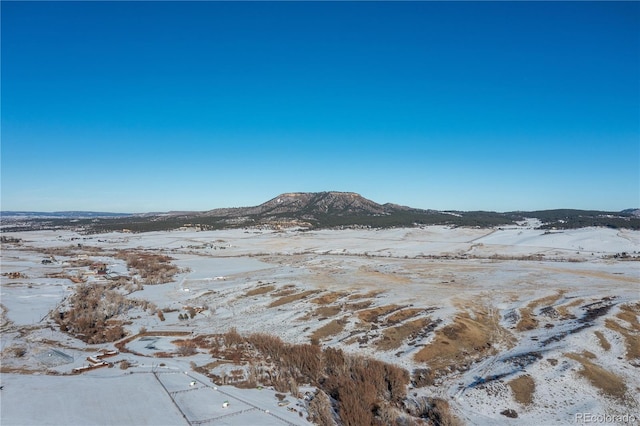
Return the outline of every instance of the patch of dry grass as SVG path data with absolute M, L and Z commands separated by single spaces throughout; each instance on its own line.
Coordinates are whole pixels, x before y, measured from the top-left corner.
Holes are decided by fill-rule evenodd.
M 320 291 L 318 290 L 309 290 L 298 293 L 295 293 L 283 296 L 275 300 L 269 304 L 270 309 L 271 308 L 279 306 L 286 304 L 303 299 L 311 295 L 316 294 Z
M 638 320 L 638 316 L 640 313 L 640 302 L 633 304 L 625 304 L 620 306 L 620 312 L 616 313 L 616 317 L 629 323 L 631 328 L 636 331 L 640 331 L 640 323 Z
M 493 343 L 502 343 L 511 344 L 512 335 L 499 325 L 499 315 L 496 310 L 492 310 L 482 306 L 470 307 L 471 312 L 462 312 L 456 315 L 452 323 L 436 330 L 434 339 L 414 355 L 414 360 L 418 362 L 425 362 L 438 375 L 446 374 L 447 370 L 466 370 L 471 362 L 496 352 Z
M 317 308 L 314 312 L 314 316 L 323 317 L 332 317 L 338 314 L 342 311 L 341 307 L 336 305 L 332 305 L 330 306 L 324 306 Z
M 626 360 L 640 359 L 640 335 L 624 327 L 619 323 L 613 319 L 607 318 L 605 321 L 605 326 L 611 330 L 621 334 L 624 338 L 626 350 Z
M 408 309 L 403 309 L 393 313 L 386 318 L 386 323 L 390 325 L 396 324 L 407 320 L 414 317 L 425 310 L 422 308 L 406 308 Z
M 605 351 L 609 351 L 611 347 L 611 345 L 601 331 L 594 331 L 594 333 L 598 339 L 600 345 Z
M 358 312 L 358 316 L 362 321 L 370 323 L 377 322 L 379 318 L 403 307 L 393 304 L 388 305 L 380 306 L 364 310 Z
M 309 313 L 297 319 L 300 321 L 308 321 L 316 316 L 320 319 L 329 318 L 338 315 L 342 310 L 341 306 L 335 305 L 328 306 L 321 306 Z
M 316 304 L 325 305 L 330 304 L 335 302 L 339 299 L 346 296 L 347 294 L 348 293 L 340 292 L 329 292 L 311 300 L 311 302 Z
M 260 295 L 268 293 L 274 291 L 276 287 L 273 285 L 263 285 L 265 286 L 260 286 L 252 289 L 250 290 L 245 293 L 245 297 L 248 297 Z
M 516 326 L 516 330 L 521 332 L 536 329 L 539 323 L 539 322 L 533 315 L 531 309 L 527 308 L 521 308 L 520 313 L 521 317 Z
M 342 307 L 346 310 L 351 311 L 357 311 L 363 309 L 365 309 L 372 305 L 373 301 L 368 300 L 364 301 L 346 304 Z
M 432 322 L 429 318 L 422 318 L 411 321 L 409 321 L 397 326 L 386 328 L 382 333 L 382 337 L 376 343 L 376 347 L 380 350 L 389 350 L 396 349 L 401 346 L 404 341 L 408 338 L 411 338 L 415 336 Z
M 593 362 L 586 356 L 579 354 L 571 353 L 567 353 L 563 356 L 581 363 L 582 368 L 579 372 L 580 375 L 584 377 L 595 387 L 601 390 L 606 395 L 618 399 L 624 399 L 627 392 L 627 387 L 624 381 L 618 376 L 611 372 L 606 370 Z
M 294 284 L 289 284 L 279 288 L 279 289 L 270 295 L 273 297 L 279 297 L 291 295 L 297 291 L 297 290 Z
M 344 319 L 335 319 L 326 324 L 313 332 L 310 337 L 312 342 L 317 341 L 333 336 L 341 332 L 344 328 L 346 324 L 346 320 Z
M 367 293 L 356 293 L 352 294 L 347 298 L 350 300 L 367 299 L 374 298 L 383 293 L 385 292 L 381 290 L 372 290 Z
M 542 298 L 531 301 L 527 306 L 520 309 L 520 314 L 521 318 L 516 327 L 516 331 L 525 331 L 537 328 L 539 321 L 535 317 L 533 310 L 539 306 L 548 307 L 546 306 L 551 306 L 559 299 L 560 299 L 565 292 L 560 290 L 557 294 L 546 296 Z
M 565 320 L 570 318 L 573 316 L 568 309 L 580 305 L 584 303 L 584 299 L 576 299 L 569 303 L 556 307 L 556 309 L 561 319 Z
M 511 389 L 514 395 L 514 399 L 519 403 L 525 405 L 530 405 L 533 401 L 533 397 L 535 390 L 535 382 L 530 375 L 524 375 L 512 380 L 507 383 Z

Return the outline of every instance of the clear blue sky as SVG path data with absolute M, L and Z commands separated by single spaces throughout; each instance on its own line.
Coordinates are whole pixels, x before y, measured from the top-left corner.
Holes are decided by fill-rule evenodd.
M 566 208 L 617 210 L 640 206 L 640 2 L 381 2 L 325 3 L 303 2 L 1 2 L 1 60 L 1 210 L 84 210 L 130 212 L 189 210 L 256 205 L 283 192 L 332 190 L 353 191 L 380 203 L 392 202 L 421 208 L 500 211 Z

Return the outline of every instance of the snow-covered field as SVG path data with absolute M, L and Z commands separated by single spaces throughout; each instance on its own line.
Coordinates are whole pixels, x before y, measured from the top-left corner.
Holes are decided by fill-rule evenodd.
M 41 231 L 9 233 L 21 243 L 3 243 L 1 263 L 2 353 L 0 422 L 4 425 L 59 424 L 306 424 L 306 404 L 301 395 L 286 395 L 290 405 L 280 407 L 272 389 L 239 389 L 214 382 L 192 369 L 213 362 L 207 352 L 166 357 L 161 354 L 176 352 L 174 341 L 182 331 L 195 335 L 223 333 L 235 328 L 240 334 L 262 332 L 276 335 L 291 343 L 317 342 L 399 365 L 410 371 L 428 367 L 441 372 L 434 384 L 410 389 L 408 393 L 446 398 L 457 416 L 467 424 L 574 424 L 577 414 L 607 415 L 613 424 L 626 415 L 640 419 L 640 323 L 640 262 L 628 259 L 640 254 L 640 232 L 597 228 L 545 232 L 526 225 L 492 229 L 433 227 L 375 230 L 276 231 L 249 229 L 202 232 L 182 231 L 135 234 L 114 233 L 86 236 L 67 231 Z M 164 311 L 163 318 L 136 308 L 128 313 L 124 325 L 131 337 L 146 329 L 146 334 L 123 344 L 126 350 L 106 360 L 114 364 L 72 375 L 72 370 L 83 366 L 101 349 L 115 349 L 113 344 L 89 345 L 61 331 L 47 313 L 62 306 L 77 286 L 69 277 L 80 277 L 87 283 L 108 282 L 85 266 L 92 262 L 105 262 L 110 273 L 121 276 L 132 273 L 115 254 L 122 250 L 169 255 L 181 270 L 168 284 L 145 285 L 127 297 L 151 302 Z M 229 376 L 234 368 L 220 362 L 209 370 L 218 377 Z M 52 258 L 47 249 L 57 249 L 51 263 L 41 263 Z M 186 320 L 188 307 L 199 309 Z

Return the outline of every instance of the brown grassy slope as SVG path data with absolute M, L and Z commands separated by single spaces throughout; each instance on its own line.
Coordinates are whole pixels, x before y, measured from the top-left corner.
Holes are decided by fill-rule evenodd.
M 346 319 L 334 319 L 325 325 L 316 330 L 310 336 L 312 343 L 328 337 L 333 336 L 341 332 L 344 328 L 346 323 Z
M 259 295 L 265 294 L 271 292 L 275 290 L 275 285 L 266 285 L 262 286 L 259 286 L 250 290 L 249 290 L 245 293 L 245 297 L 249 297 Z
M 584 377 L 595 387 L 601 390 L 605 395 L 619 399 L 624 399 L 627 392 L 627 387 L 624 381 L 620 377 L 596 364 L 587 356 L 573 353 L 567 353 L 563 356 L 581 363 L 582 368 L 579 372 L 580 375 Z
M 611 330 L 621 334 L 623 336 L 625 343 L 626 353 L 625 355 L 627 360 L 640 359 L 640 335 L 624 327 L 617 321 L 608 317 L 605 321 L 605 326 Z
M 339 299 L 346 296 L 348 294 L 344 292 L 329 292 L 311 300 L 312 303 L 323 305 L 334 303 Z
M 520 310 L 521 319 L 516 326 L 517 331 L 522 331 L 531 330 L 537 328 L 539 322 L 533 313 L 534 309 L 540 306 L 545 307 L 552 306 L 565 292 L 560 291 L 556 294 L 543 297 L 532 301 Z
M 594 331 L 594 333 L 598 339 L 600 345 L 605 351 L 609 351 L 611 347 L 611 345 L 601 331 Z
M 390 325 L 396 324 L 404 321 L 410 318 L 414 317 L 425 310 L 424 308 L 406 308 L 408 309 L 403 309 L 393 313 L 386 318 L 386 323 Z
M 389 350 L 396 349 L 401 346 L 406 339 L 416 335 L 431 323 L 431 318 L 421 318 L 415 320 L 406 322 L 397 326 L 387 328 L 383 330 L 381 339 L 376 342 L 376 347 L 380 350 Z
M 360 311 L 357 314 L 361 321 L 370 323 L 378 321 L 379 317 L 386 315 L 396 310 L 401 308 L 401 306 L 393 304 L 388 305 L 380 306 Z
M 466 370 L 470 362 L 495 353 L 494 344 L 499 343 L 511 344 L 511 334 L 499 325 L 499 315 L 496 311 L 480 306 L 471 307 L 472 312 L 462 312 L 456 315 L 452 323 L 436 330 L 434 340 L 414 355 L 414 361 L 427 363 L 434 372 L 438 375 L 446 373 L 445 369 L 458 370 Z
M 514 399 L 519 403 L 525 405 L 530 405 L 533 401 L 533 397 L 535 390 L 535 383 L 532 377 L 528 375 L 524 375 L 512 380 L 507 383 L 511 389 L 514 395 Z
M 295 293 L 280 297 L 269 304 L 269 308 L 277 307 L 286 304 L 303 299 L 311 295 L 315 294 L 319 292 L 319 290 L 309 290 L 298 293 Z

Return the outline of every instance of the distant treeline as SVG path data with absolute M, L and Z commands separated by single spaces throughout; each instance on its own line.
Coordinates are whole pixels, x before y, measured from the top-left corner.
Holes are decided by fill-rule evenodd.
M 329 213 L 312 215 L 308 213 L 273 215 L 249 215 L 241 217 L 194 215 L 128 216 L 126 217 L 72 219 L 62 218 L 41 218 L 23 219 L 12 226 L 5 226 L 3 231 L 20 231 L 36 229 L 79 229 L 87 233 L 95 233 L 128 230 L 135 233 L 144 232 L 173 230 L 188 225 L 204 230 L 239 228 L 251 226 L 266 226 L 289 221 L 300 221 L 316 229 L 351 227 L 383 228 L 406 227 L 425 225 L 444 225 L 460 227 L 495 227 L 512 225 L 527 218 L 539 219 L 542 223 L 539 229 L 573 229 L 585 227 L 607 227 L 617 229 L 640 229 L 640 218 L 629 213 L 563 209 L 526 212 L 512 212 L 502 213 L 482 211 L 461 212 L 457 211 L 444 212 L 406 209 L 382 215 L 342 215 Z

